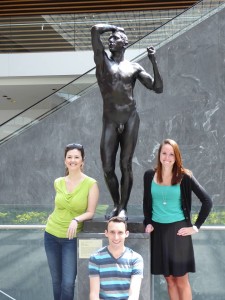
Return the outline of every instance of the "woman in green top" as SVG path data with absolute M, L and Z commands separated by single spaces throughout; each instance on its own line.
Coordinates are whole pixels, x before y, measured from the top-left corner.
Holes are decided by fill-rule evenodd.
M 77 271 L 77 243 L 76 234 L 82 230 L 83 225 L 83 221 L 92 219 L 98 202 L 99 192 L 96 180 L 82 173 L 84 161 L 84 149 L 82 145 L 78 144 L 68 144 L 65 149 L 65 156 L 66 176 L 55 179 L 54 185 L 56 193 L 55 200 L 55 207 L 53 212 L 48 219 L 45 232 L 45 249 L 52 279 L 54 300 L 74 300 L 74 287 Z

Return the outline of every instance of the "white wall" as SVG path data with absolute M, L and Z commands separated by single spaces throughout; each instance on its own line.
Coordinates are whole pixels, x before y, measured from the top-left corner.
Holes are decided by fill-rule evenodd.
M 93 52 L 91 51 L 84 51 L 80 52 L 61 52 L 39 53 L 0 54 L 0 77 L 41 76 L 46 76 L 71 75 L 82 74 L 87 71 L 94 67 Z
M 93 51 L 86 51 L 76 52 L 60 52 L 38 53 L 0 54 L 0 77 L 16 77 L 39 76 L 54 76 L 75 75 L 82 74 L 95 67 L 93 56 Z M 129 60 L 146 50 L 141 49 L 137 50 L 133 50 L 127 49 L 126 58 Z

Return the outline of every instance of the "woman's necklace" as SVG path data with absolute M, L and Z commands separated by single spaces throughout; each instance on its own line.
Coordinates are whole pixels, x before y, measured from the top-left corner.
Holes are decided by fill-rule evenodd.
M 162 191 L 161 189 L 162 195 L 162 203 L 163 205 L 167 205 L 167 197 L 168 187 L 163 186 Z
M 161 191 L 162 193 L 162 203 L 163 205 L 167 205 L 167 196 L 169 185 L 171 182 L 172 175 L 170 174 L 168 175 L 163 177 L 163 183 L 167 185 L 164 185 Z

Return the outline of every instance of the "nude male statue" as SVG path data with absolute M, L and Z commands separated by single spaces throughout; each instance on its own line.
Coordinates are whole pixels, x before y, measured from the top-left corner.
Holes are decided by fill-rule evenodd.
M 106 184 L 113 200 L 114 204 L 113 210 L 106 216 L 106 220 L 114 216 L 118 216 L 127 219 L 127 207 L 133 182 L 132 164 L 132 160 L 137 140 L 140 120 L 136 108 L 136 103 L 133 97 L 133 90 L 137 79 L 148 89 L 152 90 L 157 93 L 162 93 L 163 89 L 163 82 L 159 72 L 155 56 L 155 49 L 152 47 L 147 48 L 148 55 L 153 67 L 154 78 L 144 70 L 144 68 L 137 63 L 130 62 L 123 57 L 128 44 L 128 40 L 123 28 L 107 24 L 98 24 L 93 26 L 91 30 L 92 46 L 94 53 L 94 59 L 96 66 L 96 76 L 103 100 L 103 125 L 100 149 L 102 164 Z M 121 179 L 120 188 L 118 179 L 115 172 L 116 155 L 120 145 L 120 159 Z M 108 41 L 109 49 L 111 53 L 111 57 L 108 56 L 101 40 L 101 35 L 106 32 L 111 32 Z

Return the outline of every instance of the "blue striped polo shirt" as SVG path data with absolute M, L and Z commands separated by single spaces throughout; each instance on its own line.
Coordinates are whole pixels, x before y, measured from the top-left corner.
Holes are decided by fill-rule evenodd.
M 100 294 L 99 296 L 101 300 L 112 300 L 117 299 L 124 300 L 128 299 L 129 295 L 129 290 L 130 286 L 131 276 L 139 276 L 143 279 L 143 259 L 141 255 L 126 246 L 124 252 L 118 259 L 114 258 L 108 250 L 107 245 L 91 255 L 89 261 L 89 277 L 100 276 Z

